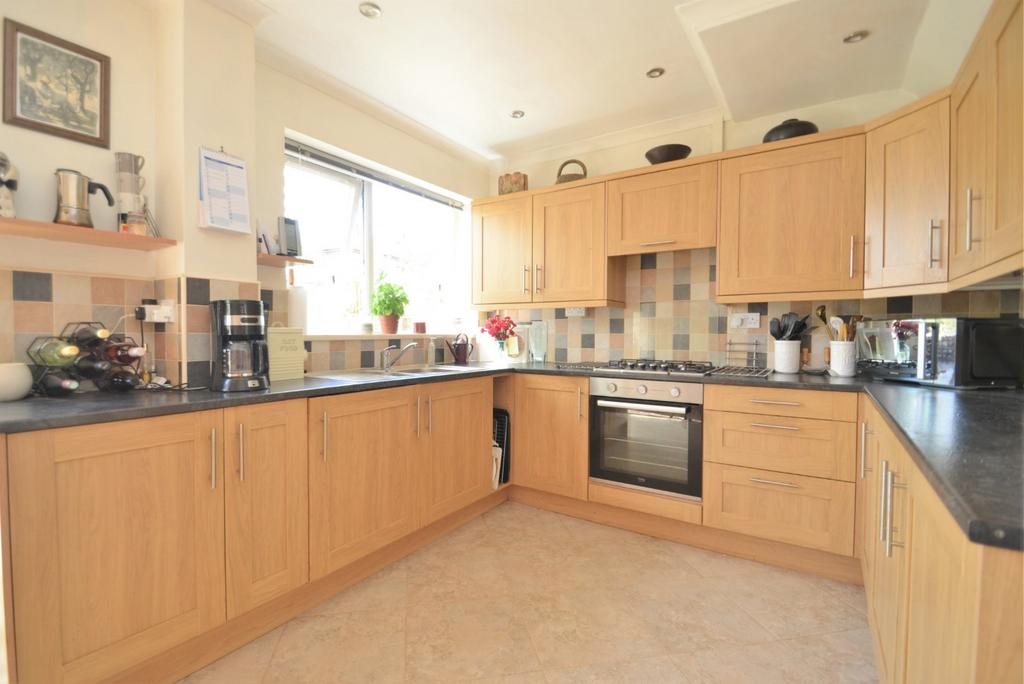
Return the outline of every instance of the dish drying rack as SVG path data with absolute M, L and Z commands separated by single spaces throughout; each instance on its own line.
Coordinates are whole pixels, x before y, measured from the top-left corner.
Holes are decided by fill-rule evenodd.
M 718 376 L 741 377 L 766 377 L 772 374 L 772 369 L 766 367 L 762 368 L 758 366 L 757 355 L 760 345 L 759 340 L 755 339 L 749 342 L 726 341 L 726 359 L 727 365 L 713 369 L 707 374 Z M 736 364 L 737 358 L 742 356 L 743 365 Z

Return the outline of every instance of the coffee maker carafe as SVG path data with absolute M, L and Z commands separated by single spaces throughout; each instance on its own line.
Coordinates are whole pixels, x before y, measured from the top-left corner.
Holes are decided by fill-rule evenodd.
M 265 336 L 265 320 L 262 300 L 217 300 L 210 303 L 214 341 L 213 352 L 213 365 L 210 390 L 223 392 L 267 389 L 270 385 L 268 375 L 269 366 L 267 346 Z

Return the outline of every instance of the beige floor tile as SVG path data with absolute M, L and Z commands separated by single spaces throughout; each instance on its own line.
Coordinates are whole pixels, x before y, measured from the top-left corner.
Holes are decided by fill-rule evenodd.
M 284 630 L 264 679 L 269 684 L 352 684 L 403 682 L 405 674 L 405 651 L 404 616 L 402 612 L 388 612 L 364 611 L 332 615 L 301 617 L 291 621 Z
M 366 611 L 376 611 L 387 612 L 404 611 L 406 605 L 407 583 L 407 568 L 401 564 L 396 564 L 387 567 L 310 610 L 304 616 L 323 615 L 334 615 L 347 612 Z
M 411 604 L 407 610 L 406 629 L 407 646 L 406 653 L 407 674 L 409 681 L 425 681 L 446 682 L 502 676 L 537 671 L 540 666 L 532 646 L 525 623 L 520 619 L 513 599 L 499 598 L 451 602 Z
M 477 599 L 483 599 L 508 593 L 510 587 L 503 569 L 503 555 L 500 547 L 484 540 L 467 543 L 440 543 L 432 545 L 410 556 L 401 563 L 407 573 L 407 599 L 409 604 Z
M 545 675 L 549 684 L 687 684 L 687 681 L 668 657 L 657 657 L 603 665 L 594 665 L 570 669 L 548 670 Z
M 478 679 L 466 680 L 467 684 L 547 684 L 547 679 L 542 671 L 535 671 L 537 672 L 523 673 L 492 677 L 487 677 Z
M 181 684 L 244 684 L 261 682 L 264 674 L 269 666 L 275 648 L 285 628 L 281 627 L 227 655 L 204 668 L 181 680 Z

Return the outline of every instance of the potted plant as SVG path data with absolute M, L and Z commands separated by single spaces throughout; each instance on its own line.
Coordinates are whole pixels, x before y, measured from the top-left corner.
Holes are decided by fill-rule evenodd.
M 371 310 L 374 315 L 378 316 L 382 334 L 393 334 L 397 333 L 399 319 L 404 313 L 405 307 L 409 302 L 408 296 L 402 286 L 387 282 L 381 277 L 378 282 L 377 288 L 371 299 Z

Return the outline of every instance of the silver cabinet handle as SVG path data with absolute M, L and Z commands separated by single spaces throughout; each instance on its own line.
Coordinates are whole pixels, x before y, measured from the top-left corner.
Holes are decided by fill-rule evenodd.
M 801 428 L 797 426 L 790 426 L 769 424 L 759 423 L 751 423 L 749 427 L 755 428 L 776 429 L 781 430 L 799 431 Z
M 888 460 L 880 460 L 879 485 L 879 540 L 885 543 L 887 534 L 886 517 L 886 511 L 887 507 L 886 500 L 887 494 Z
M 799 402 L 787 401 L 769 400 L 751 399 L 749 403 L 760 404 L 774 405 L 793 406 L 800 406 L 803 405 Z
M 755 483 L 772 485 L 785 487 L 788 488 L 800 488 L 800 485 L 793 483 L 767 479 L 757 478 L 749 478 L 751 482 Z
M 239 478 L 242 483 L 245 479 L 245 463 L 244 440 L 244 424 L 240 423 L 238 427 L 239 437 Z
M 941 265 L 941 255 L 938 257 L 935 256 L 935 240 L 936 230 L 940 231 L 939 234 L 941 238 L 941 230 L 942 226 L 941 221 L 936 221 L 935 219 L 931 219 L 928 224 L 929 268 L 932 268 L 938 265 Z M 940 243 L 940 250 L 941 248 L 941 241 Z
M 523 271 L 523 292 L 529 293 L 528 279 L 529 275 L 529 266 L 524 264 Z
M 432 434 L 432 396 L 428 396 L 428 403 L 427 401 L 428 407 L 428 434 Z
M 683 406 L 661 405 L 653 406 L 646 404 L 598 399 L 596 405 L 603 408 L 618 408 L 633 411 L 638 411 L 648 415 L 654 415 L 662 417 L 669 415 L 686 416 L 689 411 L 688 407 Z M 578 413 L 581 402 L 581 395 L 582 391 L 578 387 Z
M 895 472 L 889 469 L 886 473 L 886 514 L 885 518 L 886 522 L 885 553 L 885 558 L 892 558 L 892 547 L 903 547 L 904 543 L 894 541 L 893 510 L 893 488 L 906 488 L 906 484 L 895 484 Z
M 872 470 L 866 466 L 866 444 L 867 434 L 874 434 L 868 427 L 866 422 L 862 422 L 860 428 L 860 442 L 859 465 L 859 480 L 865 480 L 865 473 Z
M 577 390 L 577 422 L 580 422 L 582 415 L 582 389 L 578 385 Z M 645 409 L 649 407 L 644 406 Z
M 210 449 L 211 456 L 210 469 L 211 470 L 210 477 L 210 484 L 211 490 L 216 490 L 216 466 L 217 462 L 216 455 L 216 428 L 211 428 Z
M 322 416 L 322 458 L 323 462 L 327 463 L 328 443 L 328 415 L 327 411 L 323 411 Z
M 421 396 L 418 395 L 416 399 L 416 424 L 415 433 L 418 438 L 421 434 Z
M 851 234 L 849 244 L 849 278 L 853 278 L 855 274 L 855 236 Z
M 536 293 L 542 291 L 542 267 L 538 262 L 535 266 L 535 281 L 534 285 Z
M 648 247 L 665 245 L 674 244 L 678 241 L 675 240 L 660 240 L 656 241 L 652 241 L 639 243 L 641 247 Z
M 966 251 L 971 251 L 974 242 L 973 229 L 973 202 L 979 198 L 975 196 L 971 187 L 966 188 L 966 198 L 967 202 L 966 213 L 965 239 L 966 245 L 965 244 Z

